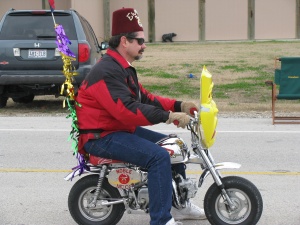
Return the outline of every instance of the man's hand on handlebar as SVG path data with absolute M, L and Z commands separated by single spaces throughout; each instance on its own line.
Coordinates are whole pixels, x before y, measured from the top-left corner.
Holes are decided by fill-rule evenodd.
M 194 116 L 194 111 L 197 111 L 198 113 L 199 109 L 196 105 L 195 103 L 186 101 L 185 103 L 185 101 L 181 103 L 181 112 L 185 112 L 187 114 L 191 116 Z
M 190 120 L 190 116 L 183 112 L 170 112 L 169 117 L 169 118 L 166 122 L 166 124 L 170 124 L 173 123 L 178 127 L 184 128 L 189 124 Z

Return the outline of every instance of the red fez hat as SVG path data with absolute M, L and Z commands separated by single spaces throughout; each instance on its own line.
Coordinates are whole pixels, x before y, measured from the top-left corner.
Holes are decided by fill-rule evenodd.
M 128 33 L 140 31 L 143 31 L 143 27 L 137 12 L 135 9 L 131 8 L 123 8 L 113 12 L 112 19 L 112 36 L 114 36 L 123 33 Z

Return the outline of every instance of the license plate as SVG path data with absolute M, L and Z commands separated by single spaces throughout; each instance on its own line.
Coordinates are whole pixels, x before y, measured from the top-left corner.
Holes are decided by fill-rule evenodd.
M 46 58 L 47 56 L 47 50 L 43 49 L 29 49 L 28 54 L 28 58 Z

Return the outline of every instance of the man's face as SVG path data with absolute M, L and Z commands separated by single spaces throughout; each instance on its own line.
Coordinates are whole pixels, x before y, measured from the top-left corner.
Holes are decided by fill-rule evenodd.
M 146 47 L 145 43 L 144 42 L 144 32 L 142 31 L 136 32 L 137 33 L 137 37 L 136 35 L 135 39 L 128 39 L 127 54 L 129 62 L 133 62 L 134 60 L 138 60 L 142 58 L 144 50 Z

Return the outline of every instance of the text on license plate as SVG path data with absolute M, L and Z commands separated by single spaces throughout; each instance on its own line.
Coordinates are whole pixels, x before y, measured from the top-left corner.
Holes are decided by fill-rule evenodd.
M 47 56 L 47 50 L 43 49 L 37 49 L 31 50 L 33 49 L 29 49 L 28 54 L 28 58 L 46 58 Z

